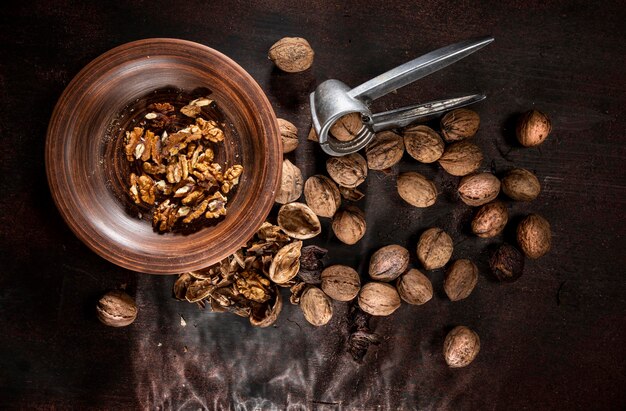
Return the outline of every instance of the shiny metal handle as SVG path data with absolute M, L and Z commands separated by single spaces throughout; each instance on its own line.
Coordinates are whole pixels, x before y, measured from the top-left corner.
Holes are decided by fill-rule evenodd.
M 494 38 L 490 36 L 468 40 L 444 47 L 424 55 L 399 66 L 376 77 L 356 87 L 349 91 L 349 96 L 362 101 L 367 104 L 376 99 L 413 82 L 460 60 L 492 42 Z

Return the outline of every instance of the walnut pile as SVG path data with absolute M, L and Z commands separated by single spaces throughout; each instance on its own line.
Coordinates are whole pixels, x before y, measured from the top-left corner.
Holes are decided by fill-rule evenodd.
M 177 116 L 175 107 L 168 102 L 152 104 L 140 125 L 125 133 L 124 153 L 131 167 L 128 193 L 134 203 L 151 212 L 153 228 L 160 232 L 167 232 L 175 228 L 219 218 L 227 213 L 228 195 L 239 182 L 243 169 L 242 165 L 233 165 L 227 168 L 214 160 L 218 144 L 224 142 L 223 125 L 219 124 L 205 113 L 204 108 L 211 106 L 215 109 L 215 103 L 207 98 L 200 98 L 192 101 L 178 110 L 183 117 Z

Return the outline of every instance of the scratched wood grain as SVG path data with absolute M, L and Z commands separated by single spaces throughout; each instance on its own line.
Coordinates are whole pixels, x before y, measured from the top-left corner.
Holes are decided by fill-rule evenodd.
M 174 409 L 493 409 L 623 409 L 626 405 L 626 319 L 625 242 L 626 162 L 625 134 L 626 79 L 623 66 L 626 51 L 625 12 L 621 2 L 551 1 L 425 2 L 265 2 L 136 2 L 131 5 L 96 3 L 10 2 L 0 15 L 0 282 L 0 404 L 1 408 Z M 490 245 L 511 237 L 511 228 L 497 240 L 478 240 L 467 234 L 472 210 L 459 204 L 453 194 L 457 179 L 445 175 L 435 166 L 418 165 L 406 157 L 390 174 L 372 173 L 365 186 L 366 198 L 359 204 L 367 214 L 368 232 L 355 247 L 342 246 L 330 233 L 328 220 L 315 243 L 332 248 L 328 262 L 350 264 L 365 274 L 369 256 L 380 246 L 398 242 L 413 250 L 420 231 L 435 224 L 456 233 L 454 258 L 474 258 L 483 270 L 476 290 L 463 302 L 450 303 L 442 290 L 443 271 L 429 272 L 435 291 L 435 299 L 422 307 L 402 306 L 393 317 L 372 321 L 374 330 L 385 337 L 383 344 L 370 350 L 363 365 L 357 365 L 345 354 L 346 306 L 338 304 L 332 324 L 316 330 L 307 325 L 297 307 L 287 306 L 276 326 L 268 330 L 251 329 L 244 319 L 206 313 L 170 298 L 172 279 L 127 272 L 96 256 L 70 232 L 55 209 L 47 187 L 43 162 L 45 132 L 54 104 L 69 81 L 90 60 L 117 45 L 140 38 L 166 36 L 196 41 L 220 50 L 241 64 L 262 86 L 279 116 L 289 119 L 300 129 L 301 146 L 289 157 L 308 175 L 325 172 L 322 150 L 305 140 L 310 125 L 307 98 L 318 82 L 335 77 L 353 86 L 427 51 L 468 37 L 492 34 L 496 42 L 472 56 L 376 102 L 375 111 L 433 99 L 485 91 L 489 98 L 475 107 L 483 119 L 476 140 L 488 158 L 483 167 L 499 174 L 516 165 L 535 171 L 542 184 L 542 194 L 532 204 L 509 204 L 513 222 L 529 212 L 539 212 L 552 223 L 554 249 L 540 261 L 528 261 L 524 276 L 514 284 L 494 284 L 484 272 L 485 251 Z M 317 53 L 312 70 L 290 76 L 275 70 L 265 56 L 270 44 L 286 35 L 307 37 Z M 98 324 L 93 311 L 99 294 L 122 285 L 137 299 L 140 311 L 136 324 L 114 331 Z M 477 329 L 483 350 L 469 368 L 451 371 L 444 365 L 440 351 L 447 330 L 461 323 Z M 413 169 L 432 177 L 443 190 L 436 207 L 420 211 L 404 204 L 395 193 L 395 174 Z M 533 106 L 550 114 L 555 132 L 539 149 L 521 149 L 512 137 L 515 115 Z

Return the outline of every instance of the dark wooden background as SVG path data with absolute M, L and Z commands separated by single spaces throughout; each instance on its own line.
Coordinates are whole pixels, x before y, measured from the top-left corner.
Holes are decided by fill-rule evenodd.
M 626 61 L 626 15 L 623 2 L 553 1 L 522 0 L 505 2 L 393 1 L 385 2 L 171 1 L 101 2 L 8 2 L 0 10 L 0 408 L 157 409 L 616 409 L 626 408 L 625 149 Z M 50 198 L 44 168 L 45 131 L 55 102 L 72 77 L 95 56 L 128 41 L 151 37 L 176 37 L 200 42 L 226 53 L 249 71 L 266 92 L 278 115 L 292 121 L 300 128 L 301 146 L 291 157 L 307 176 L 324 171 L 321 150 L 305 140 L 310 123 L 307 95 L 321 80 L 339 78 L 352 86 L 423 53 L 463 39 L 484 34 L 494 35 L 496 42 L 467 59 L 399 91 L 375 104 L 377 110 L 468 93 L 485 92 L 489 99 L 475 106 L 483 121 L 476 140 L 486 154 L 484 168 L 500 174 L 515 165 L 536 171 L 544 189 L 536 202 L 509 205 L 514 222 L 529 212 L 539 212 L 553 224 L 553 249 L 545 258 L 527 263 L 525 275 L 514 284 L 496 284 L 484 272 L 485 249 L 503 239 L 479 240 L 466 233 L 472 210 L 455 200 L 454 189 L 458 180 L 406 157 L 390 174 L 372 172 L 365 186 L 367 197 L 359 204 L 367 212 L 368 230 L 365 238 L 354 247 L 340 245 L 330 232 L 327 220 L 317 243 L 332 248 L 328 262 L 344 262 L 366 272 L 368 258 L 377 247 L 392 243 L 404 244 L 413 251 L 420 232 L 434 224 L 456 233 L 454 258 L 471 257 L 483 268 L 478 286 L 468 299 L 452 304 L 443 294 L 441 269 L 430 273 L 436 297 L 423 307 L 402 306 L 394 316 L 371 322 L 385 342 L 371 349 L 360 366 L 345 353 L 346 305 L 337 304 L 331 325 L 317 329 L 306 324 L 298 308 L 288 305 L 274 328 L 254 329 L 239 317 L 210 314 L 170 298 L 172 279 L 124 271 L 93 254 L 66 227 Z M 317 54 L 312 70 L 291 76 L 276 71 L 265 56 L 270 45 L 283 36 L 307 37 Z M 104 291 L 125 286 L 141 308 L 137 322 L 124 329 L 108 329 L 95 319 L 94 304 Z M 447 330 L 460 323 L 476 329 L 483 347 L 475 362 L 466 369 L 449 370 L 442 361 L 441 346 Z M 395 191 L 395 174 L 414 169 L 434 179 L 443 190 L 436 206 L 421 211 L 401 202 Z M 553 120 L 554 132 L 541 148 L 524 149 L 515 144 L 511 126 L 517 113 L 534 107 L 547 112 Z

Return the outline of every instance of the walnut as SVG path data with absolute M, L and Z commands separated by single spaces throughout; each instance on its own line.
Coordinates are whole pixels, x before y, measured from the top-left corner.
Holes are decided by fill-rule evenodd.
M 497 177 L 490 173 L 478 173 L 463 177 L 459 183 L 458 192 L 461 199 L 465 204 L 472 206 L 479 206 L 487 203 L 495 199 L 499 193 L 501 184 Z
M 476 286 L 478 279 L 478 269 L 474 263 L 466 259 L 458 259 L 448 268 L 444 283 L 444 290 L 451 301 L 457 301 L 468 297 Z
M 97 317 L 103 324 L 114 327 L 121 327 L 129 325 L 135 321 L 138 313 L 138 309 L 134 300 L 129 295 L 122 291 L 115 290 L 107 293 L 99 299 L 96 309 Z
M 297 148 L 299 142 L 297 132 L 298 134 L 298 129 L 290 122 L 281 118 L 278 118 L 279 130 L 280 130 L 283 147 L 283 153 L 289 153 L 293 151 Z
M 247 270 L 240 273 L 237 277 L 235 283 L 235 288 L 237 292 L 242 294 L 246 299 L 257 302 L 262 303 L 270 299 L 271 298 L 270 289 L 270 281 L 266 278 L 258 273 L 250 270 Z
M 521 115 L 517 123 L 516 134 L 518 140 L 524 147 L 534 147 L 543 143 L 550 133 L 552 129 L 551 121 L 547 115 L 537 110 L 530 110 Z
M 524 264 L 524 257 L 522 253 L 513 246 L 509 244 L 503 244 L 496 249 L 489 259 L 489 264 L 492 274 L 500 281 L 512 282 L 517 280 L 523 274 Z
M 305 318 L 308 322 L 315 326 L 321 326 L 327 324 L 333 316 L 333 309 L 332 302 L 328 296 L 323 291 L 318 288 L 310 285 L 302 294 L 300 298 L 300 308 L 301 308 Z
M 345 200 L 356 202 L 361 200 L 365 195 L 365 194 L 355 188 L 348 188 L 341 186 L 338 187 L 338 188 L 341 195 Z
M 353 153 L 348 155 L 340 157 L 332 157 L 327 160 L 326 167 L 329 175 L 335 182 L 341 186 L 349 188 L 354 188 L 364 182 L 367 176 L 367 164 L 364 158 L 359 153 Z
M 382 170 L 390 168 L 400 161 L 404 153 L 404 143 L 402 137 L 391 131 L 383 131 L 376 134 L 370 143 L 366 146 L 366 156 L 369 169 L 376 170 Z
M 333 265 L 323 270 L 321 274 L 321 289 L 330 297 L 339 301 L 349 301 L 353 299 L 358 295 L 360 288 L 360 278 L 358 273 L 353 268 L 342 265 Z
M 433 293 L 432 283 L 430 281 L 423 273 L 416 269 L 411 269 L 399 277 L 396 286 L 401 298 L 408 303 L 414 305 L 422 305 L 432 299 Z
M 155 200 L 156 187 L 154 182 L 148 175 L 143 175 L 138 178 L 139 192 L 141 200 L 145 203 L 150 205 L 154 204 Z
M 303 189 L 303 178 L 300 169 L 287 159 L 284 159 L 282 165 L 281 184 L 275 198 L 276 203 L 285 204 L 295 201 L 301 196 Z
M 278 317 L 282 309 L 282 296 L 274 286 L 275 289 L 272 294 L 274 296 L 273 301 L 270 300 L 263 304 L 252 304 L 252 308 L 250 312 L 249 320 L 251 325 L 263 328 L 274 324 Z
M 536 214 L 530 214 L 520 222 L 517 228 L 517 240 L 520 247 L 526 256 L 532 259 L 536 259 L 546 254 L 551 249 L 551 234 L 550 225 L 548 221 L 542 217 Z
M 395 287 L 387 283 L 377 282 L 369 282 L 362 287 L 358 296 L 358 304 L 361 309 L 367 313 L 374 316 L 386 316 L 390 315 L 400 307 L 401 303 L 400 297 Z
M 510 198 L 517 201 L 532 201 L 538 196 L 541 190 L 541 186 L 539 181 L 533 173 L 525 169 L 512 169 L 502 180 L 502 191 Z
M 450 260 L 453 250 L 453 242 L 451 237 L 443 230 L 439 228 L 430 228 L 423 232 L 419 239 L 417 247 L 417 254 L 418 258 L 426 270 L 430 270 L 443 267 Z
M 278 224 L 285 233 L 291 237 L 294 238 L 303 240 L 317 236 L 321 231 L 321 225 L 318 218 L 312 210 L 307 205 L 300 203 L 290 203 L 282 206 L 278 213 Z
M 364 236 L 366 229 L 366 222 L 364 214 L 360 209 L 354 206 L 348 206 L 343 209 L 338 211 L 335 215 L 332 222 L 332 230 L 339 240 L 346 244 L 351 245 L 355 244 Z
M 481 165 L 483 158 L 480 148 L 474 144 L 467 141 L 459 141 L 448 146 L 439 160 L 439 163 L 445 171 L 454 176 L 464 176 L 477 170 Z
M 407 172 L 399 175 L 397 181 L 397 189 L 401 198 L 413 206 L 421 208 L 429 207 L 435 203 L 437 198 L 437 190 L 435 184 L 422 175 L 416 172 Z
M 409 261 L 409 251 L 404 247 L 397 245 L 388 245 L 377 250 L 371 257 L 369 267 L 369 274 L 371 278 L 375 280 L 388 282 L 394 280 L 404 272 L 406 271 Z
M 489 238 L 498 235 L 504 228 L 508 221 L 508 211 L 505 205 L 499 201 L 495 201 L 484 205 L 480 208 L 474 217 L 471 224 L 472 232 L 482 238 Z
M 425 163 L 431 163 L 436 161 L 442 156 L 445 147 L 442 139 L 439 134 L 429 127 L 424 125 L 417 125 L 405 129 L 403 133 L 404 139 L 404 143 L 407 153 L 416 160 Z
M 285 284 L 296 276 L 300 268 L 300 260 L 302 241 L 295 241 L 282 247 L 276 254 L 272 260 L 269 270 L 269 276 L 271 280 L 278 284 Z
M 339 190 L 334 182 L 328 177 L 321 175 L 315 175 L 307 179 L 304 186 L 304 196 L 309 207 L 320 217 L 332 217 L 340 206 L 341 202 L 341 196 Z
M 470 329 L 464 326 L 457 326 L 448 333 L 445 339 L 443 347 L 443 353 L 445 360 L 449 367 L 454 368 L 460 368 L 469 365 L 476 357 L 480 350 L 480 340 L 478 335 Z
M 286 37 L 281 39 L 270 47 L 268 58 L 274 62 L 278 68 L 285 72 L 294 73 L 304 71 L 311 67 L 314 57 L 314 52 L 307 40 L 297 37 Z
M 330 128 L 330 134 L 338 140 L 344 142 L 353 140 L 361 130 L 363 126 L 361 114 L 357 112 L 353 112 L 345 115 L 338 119 Z M 319 141 L 316 135 L 315 141 Z M 313 128 L 312 131 L 314 133 Z
M 475 135 L 479 127 L 480 121 L 479 115 L 475 112 L 471 110 L 463 108 L 459 108 L 447 113 L 441 120 L 441 128 L 444 139 L 448 142 L 452 142 L 472 137 Z

